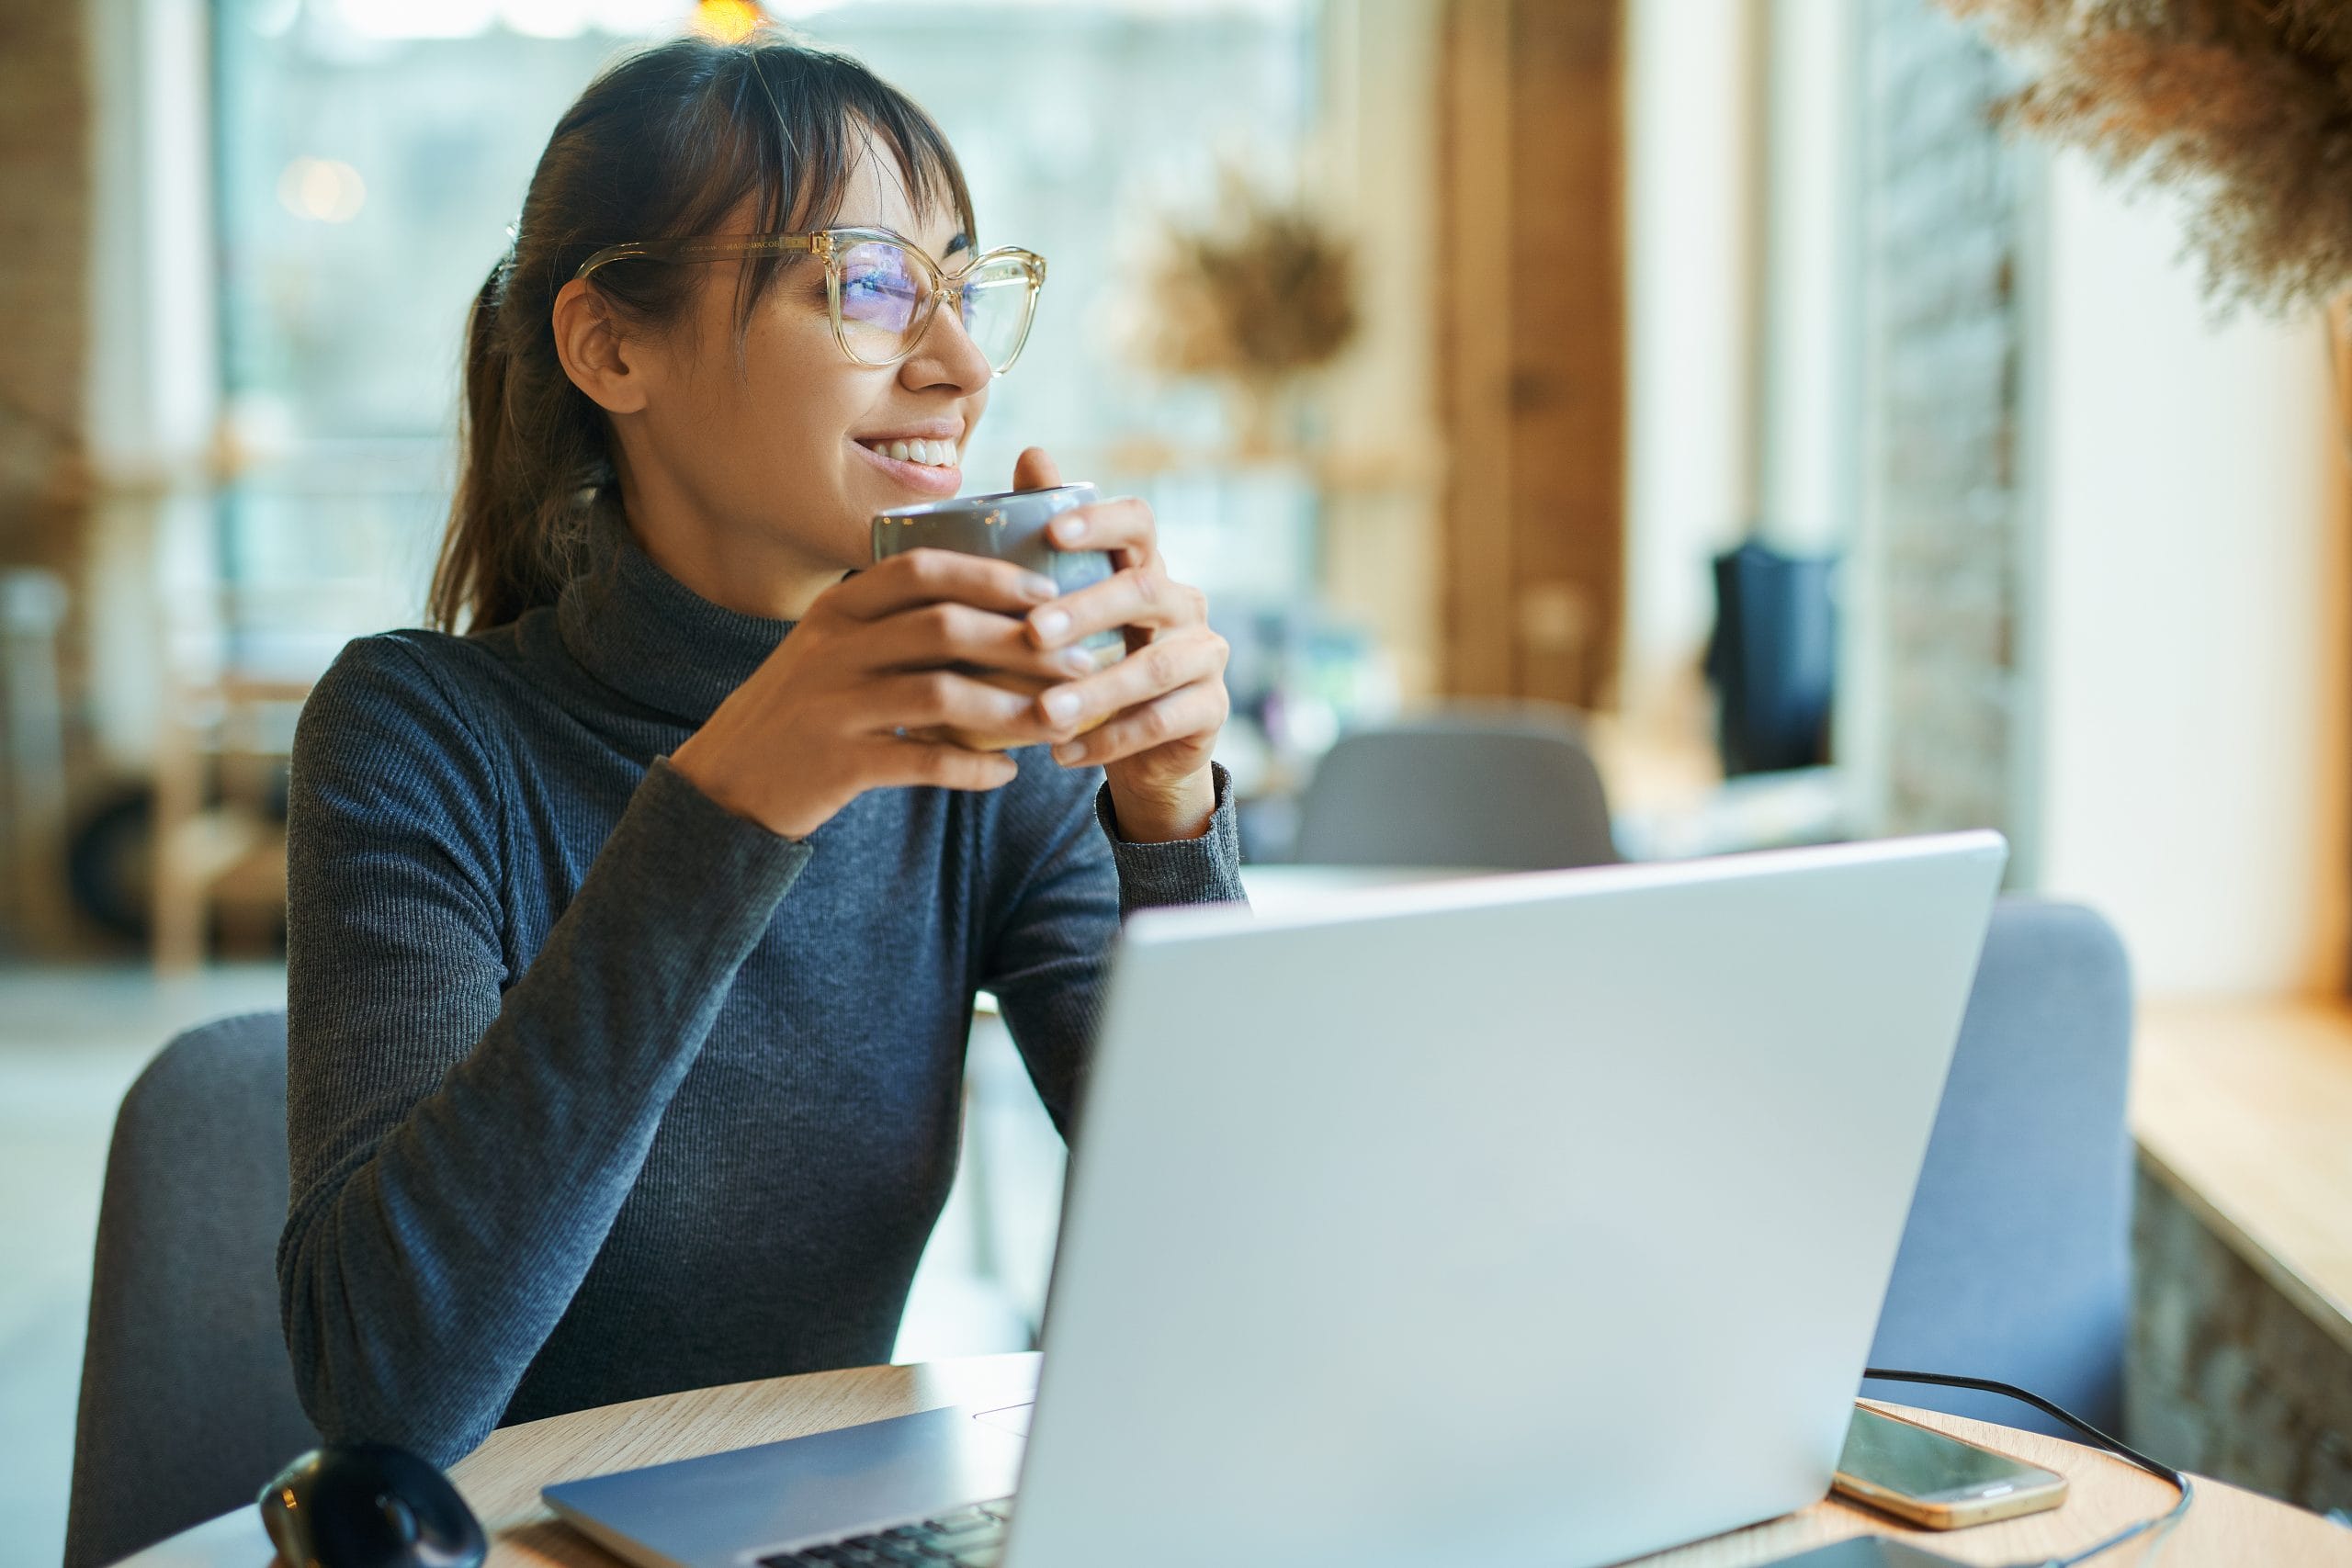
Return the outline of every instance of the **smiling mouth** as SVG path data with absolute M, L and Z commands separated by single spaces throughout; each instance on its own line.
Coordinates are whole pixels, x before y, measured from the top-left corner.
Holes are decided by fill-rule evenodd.
M 856 444 L 879 456 L 930 468 L 953 468 L 957 465 L 959 456 L 954 443 L 946 440 L 914 439 L 861 440 Z

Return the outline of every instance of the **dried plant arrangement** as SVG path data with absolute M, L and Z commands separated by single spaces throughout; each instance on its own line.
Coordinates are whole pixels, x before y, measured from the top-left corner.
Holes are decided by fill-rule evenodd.
M 1216 217 L 1197 228 L 1169 222 L 1146 273 L 1150 301 L 1139 344 L 1145 360 L 1162 373 L 1215 377 L 1226 382 L 1238 400 L 1239 437 L 1246 451 L 1263 452 L 1271 444 L 1281 401 L 1302 379 L 1334 362 L 1354 340 L 1359 322 L 1355 255 L 1351 244 L 1308 210 L 1271 198 L 1237 175 L 1227 175 Z
M 2113 175 L 2179 194 L 2187 202 L 2188 246 L 2202 263 L 2207 296 L 2221 305 L 2248 304 L 2278 313 L 2336 301 L 2352 285 L 2352 6 L 2342 0 L 1942 0 L 1953 15 L 1984 24 L 1988 37 L 2018 61 L 2028 80 L 2004 105 L 2009 121 L 2087 152 Z

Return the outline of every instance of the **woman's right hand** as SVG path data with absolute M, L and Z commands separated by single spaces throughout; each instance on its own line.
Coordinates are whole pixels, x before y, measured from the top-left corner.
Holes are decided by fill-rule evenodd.
M 865 790 L 911 784 L 988 791 L 1012 781 L 1018 766 L 1005 752 L 975 750 L 934 736 L 939 726 L 1047 744 L 1068 738 L 1070 728 L 1046 719 L 1034 697 L 1000 689 L 946 667 L 962 664 L 1065 681 L 1095 670 L 1091 657 L 1078 649 L 1046 651 L 1033 647 L 1023 615 L 1058 592 L 1052 581 L 1001 560 L 928 548 L 906 551 L 856 574 L 821 594 L 777 649 L 670 758 L 671 764 L 720 806 L 789 839 L 804 839 Z

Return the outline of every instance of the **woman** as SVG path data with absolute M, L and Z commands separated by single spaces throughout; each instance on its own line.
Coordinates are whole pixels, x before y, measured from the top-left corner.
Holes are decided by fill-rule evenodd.
M 739 46 L 681 39 L 623 62 L 590 87 L 557 128 L 533 178 L 512 252 L 485 283 L 470 321 L 463 470 L 432 603 L 441 633 L 391 633 L 351 644 L 305 707 L 295 751 L 289 843 L 289 1215 L 278 1255 L 285 1326 L 306 1407 L 328 1438 L 380 1438 L 448 1463 L 501 1424 L 661 1392 L 888 1359 L 911 1276 L 954 1174 L 963 1051 L 975 989 L 995 991 L 1045 1104 L 1067 1131 L 1116 921 L 1130 908 L 1239 897 L 1232 804 L 1208 757 L 1226 712 L 1223 644 L 1205 626 L 1202 595 L 1166 579 L 1145 507 L 1114 501 L 1071 514 L 1060 543 L 1114 551 L 1115 577 L 1065 598 L 1004 562 L 919 550 L 863 570 L 871 513 L 958 489 L 957 455 L 1023 334 L 1039 268 L 1015 253 L 975 267 L 971 206 L 951 149 L 922 111 L 851 61 L 758 39 Z M 1070 649 L 1101 628 L 1125 627 L 1129 657 L 1100 673 Z M 1035 743 L 996 754 L 922 738 L 944 723 Z M 956 671 L 976 666 L 1057 679 L 1033 700 Z M 1031 449 L 1015 484 L 1056 483 L 1051 461 Z

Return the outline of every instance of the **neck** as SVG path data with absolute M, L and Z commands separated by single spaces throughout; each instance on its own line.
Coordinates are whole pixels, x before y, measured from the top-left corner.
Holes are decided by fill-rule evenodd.
M 623 463 L 619 474 L 622 505 L 631 533 L 648 558 L 665 573 L 709 603 L 742 615 L 797 623 L 820 594 L 841 581 L 845 571 L 769 533 L 729 528 L 712 517 L 669 474 Z

